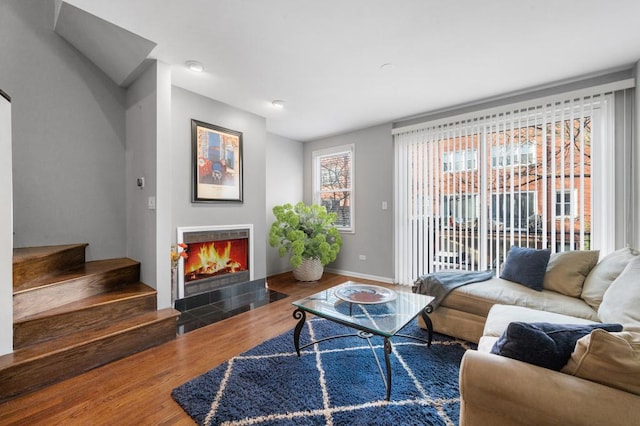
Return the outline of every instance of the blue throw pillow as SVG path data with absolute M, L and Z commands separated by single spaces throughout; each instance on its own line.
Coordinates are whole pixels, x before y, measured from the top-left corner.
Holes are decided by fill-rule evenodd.
M 622 331 L 622 324 L 590 324 L 586 325 L 568 324 L 511 322 L 492 348 L 491 353 L 503 356 L 553 370 L 560 371 L 568 362 L 575 347 L 577 340 L 589 334 L 595 329 L 600 328 L 610 332 L 617 332 Z
M 538 291 L 542 291 L 543 287 L 543 282 L 550 256 L 550 250 L 546 249 L 540 250 L 529 248 L 523 248 L 516 246 L 512 246 L 508 253 L 500 278 L 516 282 Z

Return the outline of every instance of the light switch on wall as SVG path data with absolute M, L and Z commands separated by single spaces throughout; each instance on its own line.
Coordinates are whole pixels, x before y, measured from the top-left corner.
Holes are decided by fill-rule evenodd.
M 153 210 L 157 209 L 156 208 L 156 197 L 154 196 L 149 196 L 148 199 L 148 209 Z
M 383 201 L 382 204 L 382 210 L 387 210 L 388 206 L 387 201 Z

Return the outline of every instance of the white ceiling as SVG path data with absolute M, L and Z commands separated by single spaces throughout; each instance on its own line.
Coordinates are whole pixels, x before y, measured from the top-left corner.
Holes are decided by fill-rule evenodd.
M 628 66 L 640 59 L 640 0 L 628 0 L 258 0 L 64 0 L 157 44 L 148 56 L 171 65 L 173 84 L 267 118 L 267 131 L 296 140 L 307 141 L 546 84 Z M 203 62 L 206 71 L 198 75 L 183 66 L 188 59 Z M 285 100 L 284 110 L 274 110 L 270 104 L 275 99 Z

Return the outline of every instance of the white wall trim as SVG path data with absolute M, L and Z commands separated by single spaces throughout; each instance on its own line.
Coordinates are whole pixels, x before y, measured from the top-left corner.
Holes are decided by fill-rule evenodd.
M 360 278 L 364 279 L 377 281 L 389 284 L 394 284 L 393 278 L 372 275 L 355 272 L 336 269 L 329 268 L 325 268 L 325 271 L 328 272 L 346 276 Z
M 13 349 L 13 221 L 12 145 L 11 104 L 8 98 L 0 96 L 0 207 L 0 240 L 2 244 L 0 248 L 0 355 L 11 353 Z

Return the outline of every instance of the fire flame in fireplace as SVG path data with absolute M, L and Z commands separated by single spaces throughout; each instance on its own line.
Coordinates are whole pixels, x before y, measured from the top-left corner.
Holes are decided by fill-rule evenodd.
M 195 262 L 190 264 L 190 269 L 185 273 L 185 277 L 188 280 L 198 279 L 198 276 L 207 275 L 216 275 L 224 273 L 234 273 L 242 270 L 242 265 L 231 258 L 231 250 L 232 246 L 230 240 L 225 243 L 219 244 L 212 243 L 202 245 L 197 255 L 200 263 Z M 225 247 L 217 247 L 223 245 Z

